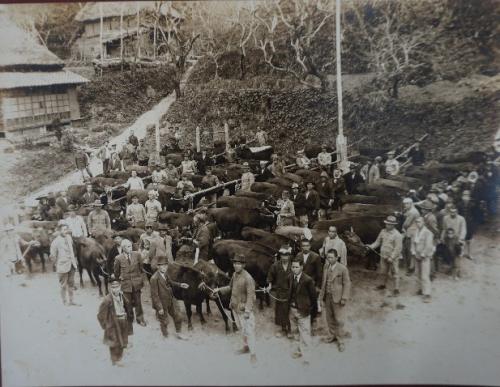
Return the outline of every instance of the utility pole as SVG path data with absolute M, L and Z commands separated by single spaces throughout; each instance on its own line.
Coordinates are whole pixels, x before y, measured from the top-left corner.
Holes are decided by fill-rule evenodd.
M 339 168 L 345 173 L 347 173 L 349 169 L 349 163 L 347 157 L 347 139 L 344 135 L 343 130 L 343 115 L 342 92 L 341 63 L 341 0 L 336 0 L 336 66 L 337 74 L 336 79 L 338 107 L 338 133 L 336 141 L 337 159 L 339 162 Z
M 99 3 L 100 19 L 100 53 L 101 59 L 100 57 L 101 67 L 100 75 L 102 78 L 103 70 L 104 50 L 103 41 L 103 3 L 101 2 Z
M 120 8 L 120 53 L 121 69 L 123 72 L 123 12 L 124 4 L 122 1 Z

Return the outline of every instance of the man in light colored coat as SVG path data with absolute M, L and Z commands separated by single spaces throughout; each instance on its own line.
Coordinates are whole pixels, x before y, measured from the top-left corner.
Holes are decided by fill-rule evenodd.
M 347 266 L 347 249 L 344 241 L 339 238 L 338 235 L 337 230 L 335 226 L 330 226 L 329 228 L 327 237 L 326 237 L 320 250 L 320 254 L 322 257 L 326 257 L 328 250 L 335 249 L 339 257 L 341 263 L 345 266 Z
M 434 239 L 433 233 L 425 226 L 423 217 L 416 218 L 417 229 L 414 237 L 412 240 L 412 244 L 411 249 L 412 253 L 415 257 L 416 269 L 420 288 L 418 294 L 423 296 L 424 302 L 430 302 L 431 298 L 431 282 L 430 278 L 431 264 L 431 260 L 435 250 Z
M 377 290 L 386 290 L 387 295 L 387 286 L 390 279 L 394 279 L 394 287 L 393 292 L 394 296 L 399 295 L 399 261 L 402 255 L 402 236 L 395 227 L 397 223 L 397 220 L 395 216 L 388 216 L 386 220 L 384 220 L 385 228 L 381 230 L 375 242 L 366 246 L 372 250 L 380 247 L 380 271 L 385 278 L 384 284 L 377 287 Z
M 323 304 L 325 307 L 325 313 L 329 334 L 322 340 L 327 343 L 331 343 L 336 340 L 340 352 L 344 352 L 345 346 L 343 340 L 344 333 L 345 307 L 346 303 L 350 296 L 351 282 L 349 276 L 349 272 L 346 266 L 339 262 L 339 257 L 335 249 L 330 249 L 326 255 L 327 262 L 325 264 L 321 289 L 319 297 L 319 306 L 318 310 L 321 311 Z
M 59 234 L 52 242 L 50 248 L 50 256 L 54 261 L 59 280 L 61 297 L 64 305 L 78 305 L 73 300 L 73 292 L 75 271 L 78 269 L 78 263 L 74 251 L 73 242 L 69 228 L 66 224 L 60 224 L 57 229 Z M 66 295 L 68 295 L 69 303 L 68 303 Z
M 403 257 L 407 266 L 408 273 L 406 274 L 411 275 L 415 270 L 415 260 L 413 254 L 411 254 L 411 243 L 417 229 L 415 221 L 420 215 L 411 198 L 404 198 L 402 203 L 403 205 L 403 215 L 404 221 L 402 226 L 403 236 L 404 236 L 403 243 Z

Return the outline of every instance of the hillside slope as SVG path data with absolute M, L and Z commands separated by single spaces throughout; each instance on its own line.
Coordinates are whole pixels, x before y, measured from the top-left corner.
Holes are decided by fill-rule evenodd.
M 399 99 L 387 98 L 384 92 L 375 90 L 369 77 L 361 75 L 362 82 L 356 82 L 356 76 L 345 76 L 347 89 L 344 93 L 344 127 L 350 142 L 367 135 L 364 145 L 375 147 L 388 147 L 411 142 L 425 133 L 432 134 L 426 145 L 430 156 L 441 156 L 474 149 L 487 149 L 491 144 L 493 136 L 498 127 L 498 118 L 495 114 L 499 107 L 498 98 L 500 94 L 500 76 L 489 77 L 478 74 L 455 83 L 447 81 L 437 82 L 424 87 L 408 86 L 402 88 Z M 195 126 L 209 129 L 221 127 L 226 120 L 230 124 L 232 138 L 251 133 L 259 126 L 267 130 L 272 142 L 278 150 L 289 152 L 303 147 L 307 143 L 334 143 L 337 125 L 337 104 L 336 93 L 332 90 L 324 92 L 310 89 L 283 87 L 279 80 L 273 85 L 257 79 L 245 81 L 224 81 L 216 80 L 188 87 L 183 98 L 176 102 L 165 119 L 185 129 L 187 140 L 193 141 Z

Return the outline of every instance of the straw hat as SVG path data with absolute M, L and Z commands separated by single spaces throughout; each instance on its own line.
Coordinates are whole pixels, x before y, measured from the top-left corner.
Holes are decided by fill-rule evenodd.
M 398 224 L 397 220 L 395 216 L 393 216 L 391 215 L 387 217 L 385 221 L 384 219 L 384 223 L 387 224 L 397 225 Z

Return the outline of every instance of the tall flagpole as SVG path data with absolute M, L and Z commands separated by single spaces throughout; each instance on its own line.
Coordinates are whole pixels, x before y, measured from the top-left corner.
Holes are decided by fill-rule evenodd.
M 337 157 L 339 161 L 339 167 L 345 174 L 349 169 L 349 163 L 347 159 L 347 139 L 344 135 L 343 130 L 343 115 L 342 92 L 341 62 L 341 0 L 336 0 L 336 66 L 337 74 L 336 79 L 338 107 L 338 133 L 336 141 Z

